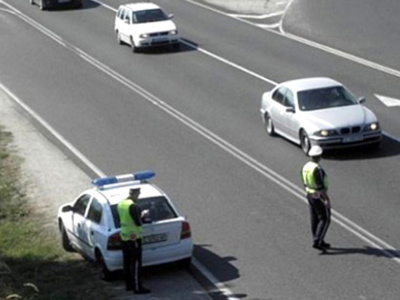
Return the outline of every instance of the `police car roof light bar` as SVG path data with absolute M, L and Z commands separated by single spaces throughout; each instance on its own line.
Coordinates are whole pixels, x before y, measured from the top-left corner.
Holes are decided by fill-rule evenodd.
M 151 171 L 138 171 L 140 172 L 136 172 L 133 174 L 126 174 L 114 176 L 105 177 L 99 178 L 92 180 L 92 184 L 100 188 L 106 185 L 118 184 L 119 183 L 135 181 L 143 182 L 155 176 L 155 172 Z

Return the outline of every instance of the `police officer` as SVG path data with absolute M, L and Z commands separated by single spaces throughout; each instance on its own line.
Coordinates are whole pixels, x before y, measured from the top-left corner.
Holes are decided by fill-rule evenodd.
M 137 202 L 140 192 L 140 188 L 133 188 L 135 189 L 130 189 L 129 196 L 118 204 L 117 208 L 121 226 L 120 234 L 122 242 L 124 274 L 127 291 L 132 290 L 136 294 L 145 294 L 150 293 L 150 290 L 143 287 L 141 280 L 142 258 L 142 219 L 143 215 L 138 206 Z
M 309 204 L 311 219 L 311 229 L 313 237 L 313 247 L 324 252 L 330 247 L 330 244 L 326 243 L 324 239 L 330 224 L 331 214 L 330 200 L 327 193 L 328 187 L 328 182 L 326 173 L 319 164 L 322 154 L 322 148 L 319 146 L 312 146 L 308 154 L 311 158 L 311 161 L 307 162 L 302 169 L 301 177 L 306 191 Z

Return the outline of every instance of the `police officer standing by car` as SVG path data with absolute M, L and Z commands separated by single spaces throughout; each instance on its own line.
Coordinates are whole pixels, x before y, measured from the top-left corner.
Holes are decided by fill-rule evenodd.
M 307 162 L 302 169 L 301 176 L 307 195 L 307 199 L 309 204 L 311 219 L 311 230 L 313 237 L 313 247 L 324 252 L 330 247 L 330 244 L 326 243 L 324 239 L 330 224 L 331 214 L 331 209 L 330 200 L 327 193 L 328 187 L 328 182 L 326 173 L 319 164 L 323 151 L 321 147 L 316 145 L 317 146 L 312 146 L 308 153 L 311 158 L 311 161 Z
M 121 226 L 121 230 L 120 234 L 122 242 L 124 273 L 126 288 L 127 291 L 132 290 L 136 294 L 145 294 L 150 293 L 150 290 L 143 287 L 141 279 L 142 261 L 142 218 L 144 214 L 140 210 L 137 204 L 137 202 L 140 192 L 140 188 L 134 188 L 129 190 L 129 196 L 118 204 L 117 208 Z

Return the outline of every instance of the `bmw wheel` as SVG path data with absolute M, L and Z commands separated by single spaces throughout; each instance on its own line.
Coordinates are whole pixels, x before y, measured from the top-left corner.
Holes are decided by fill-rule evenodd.
M 309 138 L 307 134 L 304 130 L 301 130 L 300 135 L 300 139 L 301 147 L 303 151 L 307 156 L 310 149 L 311 145 Z
M 275 136 L 275 131 L 272 119 L 270 117 L 267 112 L 266 114 L 265 112 L 264 121 L 264 125 L 267 132 L 269 136 Z

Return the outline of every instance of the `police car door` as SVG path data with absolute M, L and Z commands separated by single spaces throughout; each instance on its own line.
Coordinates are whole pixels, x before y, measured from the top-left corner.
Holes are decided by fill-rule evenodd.
M 77 199 L 73 206 L 73 212 L 71 217 L 72 229 L 71 227 L 72 232 L 72 236 L 71 243 L 73 243 L 79 250 L 83 251 L 82 244 L 82 236 L 84 236 L 83 229 L 83 225 L 85 221 L 85 215 L 91 197 L 92 196 L 88 194 L 84 194 Z
M 94 197 L 90 200 L 90 203 L 87 214 L 81 226 L 81 246 L 84 253 L 93 259 L 95 258 L 94 248 L 99 242 L 101 245 L 105 238 L 105 229 L 104 222 L 102 217 L 103 213 L 103 207 L 99 201 Z

